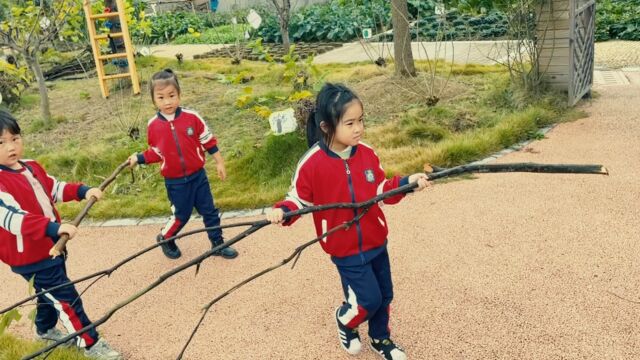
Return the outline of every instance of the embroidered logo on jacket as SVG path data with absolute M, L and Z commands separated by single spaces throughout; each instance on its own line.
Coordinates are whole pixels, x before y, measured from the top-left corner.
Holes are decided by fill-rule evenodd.
M 370 183 L 374 183 L 375 181 L 374 173 L 373 170 L 369 169 L 364 170 L 366 181 Z
M 188 127 L 187 130 L 187 135 L 189 136 L 193 136 L 194 134 L 194 129 L 192 127 Z

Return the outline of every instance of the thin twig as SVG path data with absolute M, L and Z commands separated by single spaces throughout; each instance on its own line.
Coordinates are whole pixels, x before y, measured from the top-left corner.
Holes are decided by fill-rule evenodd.
M 613 292 L 607 290 L 607 293 L 616 297 L 620 299 L 631 303 L 640 305 L 640 301 L 636 301 L 625 298 Z

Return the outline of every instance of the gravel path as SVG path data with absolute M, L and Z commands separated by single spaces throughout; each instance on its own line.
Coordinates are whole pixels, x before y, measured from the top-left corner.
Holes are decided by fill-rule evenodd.
M 640 359 L 640 293 L 639 241 L 640 204 L 640 72 L 628 73 L 631 85 L 595 88 L 600 95 L 594 102 L 581 105 L 590 117 L 555 127 L 543 140 L 534 142 L 521 151 L 500 158 L 498 162 L 602 163 L 610 170 L 610 175 L 485 174 L 473 179 L 440 184 L 385 209 L 391 228 L 390 251 L 396 291 L 391 326 L 395 340 L 405 346 L 411 359 Z M 337 272 L 318 245 L 305 252 L 295 269 L 282 268 L 229 295 L 210 313 L 185 356 L 190 359 L 352 359 L 338 345 L 332 312 L 342 299 Z M 310 216 L 288 229 L 271 226 L 237 244 L 241 255 L 237 260 L 209 259 L 196 277 L 194 270 L 182 273 L 114 315 L 100 330 L 107 339 L 131 360 L 174 359 L 200 316 L 200 307 L 242 279 L 285 258 L 297 245 L 313 236 Z M 85 227 L 72 243 L 68 268 L 72 279 L 103 268 L 152 243 L 159 225 L 122 227 Z M 169 261 L 157 250 L 118 271 L 83 296 L 88 313 L 93 319 L 176 265 L 207 249 L 207 240 L 203 234 L 182 240 L 183 260 Z M 5 267 L 0 272 L 0 306 L 7 306 L 28 293 L 25 282 Z M 29 336 L 31 329 L 25 320 L 12 330 L 21 336 Z M 367 348 L 357 359 L 379 358 Z M 227 219 L 226 223 L 255 219 Z
M 613 41 L 600 42 L 595 44 L 595 62 L 596 66 L 608 68 L 640 68 L 640 41 L 631 41 L 615 40 Z

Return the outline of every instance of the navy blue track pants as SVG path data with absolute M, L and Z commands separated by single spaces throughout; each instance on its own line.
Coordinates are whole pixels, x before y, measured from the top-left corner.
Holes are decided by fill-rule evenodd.
M 59 319 L 69 333 L 76 332 L 91 323 L 84 310 L 82 301 L 74 286 L 69 285 L 42 295 L 37 298 L 37 311 L 35 321 L 37 331 L 42 334 L 55 327 Z M 29 282 L 34 276 L 34 285 L 36 293 L 70 281 L 66 273 L 66 265 L 62 263 L 49 268 L 43 269 L 34 273 L 20 274 Z M 95 328 L 79 336 L 76 340 L 79 347 L 89 347 L 95 343 L 98 339 L 98 335 Z
M 201 170 L 191 175 L 184 181 L 166 180 L 165 183 L 169 200 L 171 204 L 172 216 L 162 230 L 162 234 L 165 239 L 176 235 L 186 224 L 189 220 L 193 211 L 194 207 L 201 216 L 206 227 L 220 226 L 220 215 L 218 210 L 215 206 L 207 175 L 204 169 Z M 222 233 L 221 229 L 208 231 L 208 236 L 211 242 L 216 245 L 223 242 Z
M 351 266 L 337 266 L 339 272 L 346 301 L 341 307 L 338 313 L 339 321 L 350 328 L 355 328 L 367 320 L 369 327 L 369 337 L 376 339 L 385 339 L 390 337 L 389 320 L 390 304 L 393 298 L 393 287 L 388 253 L 386 249 L 365 265 Z

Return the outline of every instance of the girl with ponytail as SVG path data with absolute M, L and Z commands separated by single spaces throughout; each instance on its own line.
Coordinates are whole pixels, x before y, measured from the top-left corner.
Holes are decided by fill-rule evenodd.
M 429 183 L 425 174 L 419 173 L 404 177 L 397 176 L 387 179 L 377 156 L 371 147 L 361 142 L 364 131 L 363 104 L 356 94 L 344 85 L 327 83 L 317 96 L 315 110 L 309 116 L 306 130 L 309 149 L 299 162 L 292 181 L 291 189 L 285 199 L 277 203 L 266 218 L 273 223 L 293 224 L 298 217 L 285 217 L 285 213 L 309 206 L 343 202 L 361 202 L 411 182 L 418 182 L 418 190 L 424 189 Z M 383 212 L 376 203 L 354 226 L 333 233 L 322 240 L 320 244 L 336 266 L 341 279 L 345 299 L 335 312 L 335 316 L 340 344 L 349 354 L 357 354 L 362 349 L 357 326 L 368 320 L 370 346 L 385 359 L 391 360 L 406 359 L 406 353 L 390 339 L 389 308 L 393 295 L 390 265 L 387 249 L 388 226 Z M 315 229 L 318 236 L 330 229 L 351 220 L 358 214 L 354 209 L 334 209 L 313 213 Z M 399 195 L 383 200 L 389 204 L 398 203 L 404 195 Z

